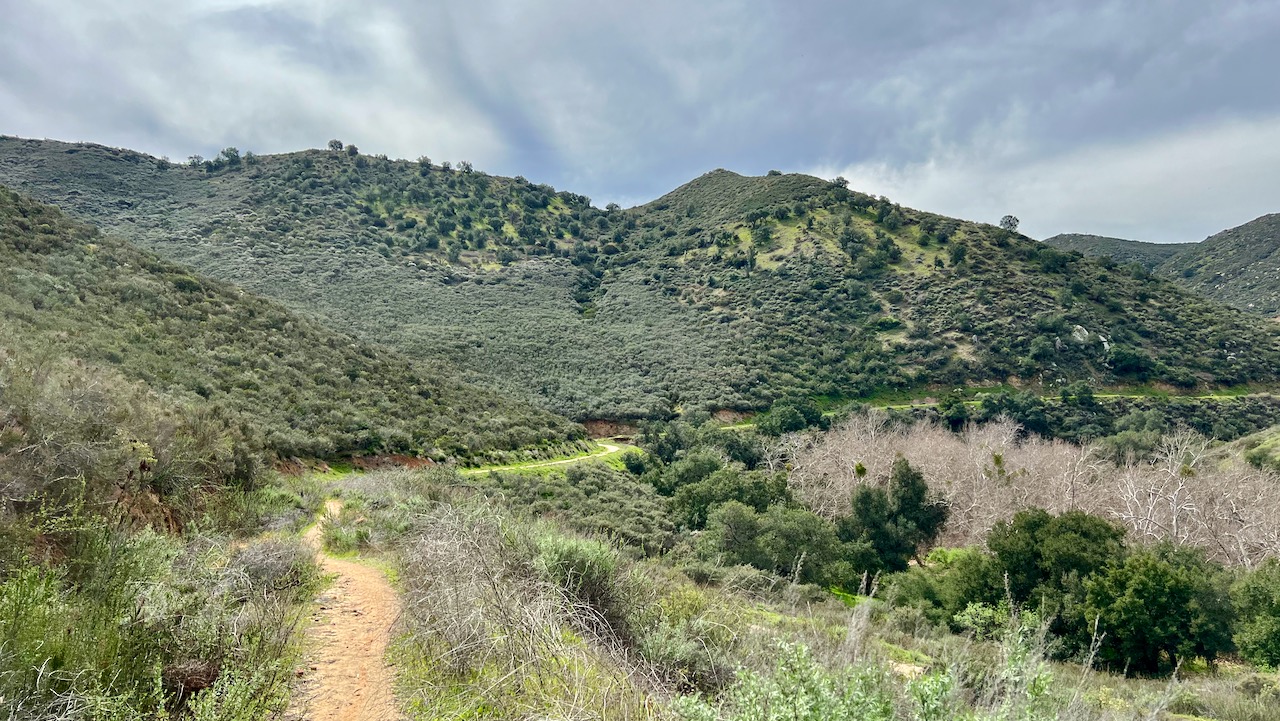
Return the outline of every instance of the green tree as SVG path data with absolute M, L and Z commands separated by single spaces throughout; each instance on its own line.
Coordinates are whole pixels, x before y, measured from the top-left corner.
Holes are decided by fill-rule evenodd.
M 1234 615 L 1224 569 L 1206 559 L 1202 550 L 1163 544 L 1153 548 L 1140 550 L 1084 582 L 1085 600 L 1082 611 L 1084 625 L 1091 626 L 1095 620 L 1103 633 L 1098 658 L 1113 668 L 1144 674 L 1154 674 L 1176 667 L 1181 661 L 1199 657 L 1211 662 L 1233 648 L 1231 633 Z
M 763 568 L 767 563 L 761 554 L 758 542 L 760 534 L 760 517 L 754 508 L 737 501 L 729 501 L 721 505 L 709 514 L 705 531 L 698 539 L 699 549 L 727 565 L 750 565 Z
M 765 435 L 777 436 L 815 426 L 823 426 L 823 414 L 814 401 L 807 398 L 788 397 L 774 402 L 769 411 L 758 423 L 758 430 Z
M 911 467 L 905 458 L 899 457 L 893 465 L 887 489 L 868 485 L 861 486 L 854 491 L 851 515 L 839 520 L 837 525 L 840 539 L 847 543 L 866 542 L 875 551 L 880 567 L 891 572 L 906 570 L 909 561 L 921 547 L 936 538 L 948 515 L 948 508 L 944 503 L 930 496 L 923 474 Z
M 337 139 L 331 139 L 327 145 L 328 149 L 332 152 L 341 152 L 344 147 L 344 143 Z
M 698 449 L 669 465 L 654 482 L 655 488 L 663 495 L 671 496 L 682 487 L 700 482 L 722 468 L 723 462 L 719 455 L 713 449 Z
M 709 513 L 716 507 L 728 501 L 738 501 L 758 511 L 764 511 L 773 503 L 788 500 L 787 481 L 784 474 L 771 475 L 757 471 L 744 472 L 733 468 L 721 468 L 700 481 L 679 487 L 675 492 L 671 502 L 671 511 L 677 523 L 692 529 L 702 528 L 706 523 Z
M 1244 657 L 1253 663 L 1280 669 L 1280 559 L 1272 557 L 1255 570 L 1245 574 L 1232 586 L 1232 597 L 1240 618 L 1234 639 Z
M 801 583 L 814 583 L 824 585 L 844 585 L 849 574 L 847 563 L 842 563 L 844 548 L 832 523 L 805 509 L 776 504 L 772 506 L 761 517 L 758 546 L 762 559 L 767 561 L 772 571 Z

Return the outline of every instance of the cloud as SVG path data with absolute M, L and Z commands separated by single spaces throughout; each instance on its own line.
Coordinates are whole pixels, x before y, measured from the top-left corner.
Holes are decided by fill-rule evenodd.
M 6 81 L 0 89 L 23 99 L 16 110 L 2 114 L 6 132 L 94 140 L 178 155 L 214 151 L 227 144 L 271 153 L 321 145 L 331 137 L 373 141 L 373 149 L 413 157 L 444 145 L 460 156 L 494 160 L 501 156 L 502 143 L 488 118 L 477 112 L 447 82 L 410 63 L 417 38 L 390 12 L 371 6 L 262 2 L 204 2 L 175 11 L 173 4 L 153 0 L 109 7 L 64 1 L 19 8 L 15 23 L 34 30 L 28 46 L 0 50 L 0 59 L 26 69 L 21 81 Z
M 659 0 L 427 3 L 410 0 L 198 0 L 194 2 L 51 0 L 6 8 L 7 33 L 0 56 L 0 132 L 101 142 L 179 157 L 232 145 L 262 153 L 321 146 L 332 136 L 393 157 L 469 160 L 489 172 L 523 175 L 608 202 L 652 198 L 714 167 L 760 174 L 770 169 L 845 168 L 932 209 L 975 217 L 1012 210 L 1024 216 L 1028 229 L 1120 229 L 1139 237 L 1183 238 L 1182 231 L 1241 222 L 1229 214 L 1254 206 L 1252 189 L 1230 181 L 1232 170 L 1273 180 L 1231 132 L 1266 137 L 1268 119 L 1279 115 L 1280 5 L 1270 0 L 1169 0 L 1157 8 L 1139 0 L 1083 0 L 1071 3 L 988 0 L 869 4 L 819 0 L 811 3 Z M 1060 196 L 1090 198 L 1098 184 L 1087 163 L 1100 163 L 1144 180 L 1123 193 L 1135 213 L 1165 208 L 1159 199 L 1191 195 L 1196 181 L 1170 170 L 1164 150 L 1193 155 L 1198 132 L 1222 161 L 1196 160 L 1224 198 L 1201 215 L 1130 217 L 1108 196 L 1068 204 Z
M 1021 231 L 1039 239 L 1061 232 L 1081 232 L 1157 242 L 1190 242 L 1279 209 L 1275 189 L 1280 187 L 1280 114 L 1253 120 L 1233 119 L 1192 127 L 1135 142 L 1096 144 L 1045 157 L 1017 157 L 994 140 L 988 145 L 948 149 L 924 162 L 899 167 L 885 162 L 859 163 L 842 168 L 818 167 L 811 172 L 822 177 L 845 176 L 855 188 L 886 196 L 905 205 L 992 223 L 1008 212 L 1022 218 Z

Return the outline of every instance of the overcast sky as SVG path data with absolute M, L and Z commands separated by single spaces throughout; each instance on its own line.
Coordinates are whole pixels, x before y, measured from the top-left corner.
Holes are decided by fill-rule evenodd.
M 101 142 L 179 159 L 232 145 L 264 154 L 322 146 L 332 137 L 393 157 L 468 160 L 487 172 L 525 177 L 591 196 L 596 204 L 645 202 L 712 168 L 759 175 L 771 169 L 848 177 L 853 187 L 915 207 L 986 222 L 1013 212 L 1033 238 L 1078 231 L 1163 242 L 1197 240 L 1280 207 L 1280 1 L 1031 2 L 1020 0 L 698 2 L 565 0 L 560 2 L 377 0 L 354 2 L 287 0 L 0 0 L 0 134 Z

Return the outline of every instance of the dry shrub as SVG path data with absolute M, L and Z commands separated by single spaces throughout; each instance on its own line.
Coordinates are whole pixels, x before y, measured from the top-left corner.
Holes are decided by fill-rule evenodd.
M 1164 540 L 1205 548 L 1216 561 L 1248 568 L 1280 550 L 1280 474 L 1250 466 L 1241 458 L 1222 458 L 1205 438 L 1183 428 L 1165 436 L 1151 461 L 1130 461 L 1119 466 L 1105 460 L 1097 448 L 1025 435 L 1016 424 L 1006 421 L 970 427 L 958 435 L 934 424 L 891 425 L 883 414 L 872 413 L 853 417 L 830 432 L 807 439 L 792 438 L 786 451 L 792 465 L 791 486 L 796 496 L 818 513 L 830 517 L 848 513 L 853 490 L 861 484 L 885 484 L 894 458 L 900 455 L 925 474 L 932 490 L 946 499 L 952 511 L 938 543 L 949 545 L 980 545 L 991 526 L 1025 508 L 1038 507 L 1057 513 L 1077 509 L 1111 519 L 1127 529 L 1131 539 L 1141 542 Z
M 598 621 L 607 621 L 603 614 L 539 575 L 527 550 L 538 547 L 530 526 L 509 521 L 486 507 L 466 508 L 442 504 L 418 519 L 414 533 L 403 549 L 402 576 L 405 588 L 405 635 L 422 657 L 406 677 L 415 698 L 436 717 L 557 718 L 642 719 L 656 716 L 644 692 L 653 685 L 649 674 L 606 636 L 589 634 L 592 624 L 577 623 L 585 614 Z

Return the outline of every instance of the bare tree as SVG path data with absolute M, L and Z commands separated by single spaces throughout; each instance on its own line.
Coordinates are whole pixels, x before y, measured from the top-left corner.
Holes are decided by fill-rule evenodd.
M 924 473 L 932 489 L 950 504 L 951 513 L 940 542 L 952 545 L 980 545 L 991 526 L 1025 508 L 1040 507 L 1055 513 L 1078 510 L 1109 518 L 1126 528 L 1132 541 L 1142 543 L 1164 540 L 1205 548 L 1212 557 L 1224 563 L 1248 567 L 1280 551 L 1280 474 L 1251 467 L 1239 457 L 1224 458 L 1203 436 L 1181 428 L 1163 438 L 1159 451 L 1151 461 L 1130 460 L 1118 465 L 1106 461 L 1096 447 L 1023 436 L 1016 424 L 1006 420 L 968 428 L 957 434 L 936 425 L 891 426 L 881 413 L 855 416 L 829 432 L 792 448 L 790 485 L 796 497 L 822 516 L 835 517 L 849 512 L 852 493 L 859 485 L 884 483 L 893 459 L 901 454 Z

